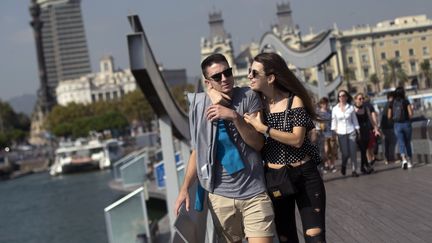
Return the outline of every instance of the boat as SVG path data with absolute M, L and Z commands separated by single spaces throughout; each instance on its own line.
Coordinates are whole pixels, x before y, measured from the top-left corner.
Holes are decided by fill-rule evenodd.
M 113 162 L 119 159 L 123 156 L 123 151 L 120 141 L 116 139 L 102 140 L 95 139 L 89 141 L 81 139 L 74 142 L 65 143 L 61 143 L 59 147 L 55 152 L 55 159 L 53 164 L 50 168 L 50 174 L 53 176 L 65 173 L 79 172 L 79 171 L 95 169 L 102 169 L 109 168 Z

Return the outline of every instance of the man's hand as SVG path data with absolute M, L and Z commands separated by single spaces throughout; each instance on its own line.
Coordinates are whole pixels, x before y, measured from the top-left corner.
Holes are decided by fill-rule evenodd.
M 219 119 L 233 121 L 236 119 L 238 119 L 239 115 L 237 112 L 231 109 L 221 105 L 211 105 L 207 110 L 207 119 L 211 121 L 215 121 Z
M 212 102 L 212 104 L 219 104 L 224 106 L 228 106 L 230 104 L 231 100 L 231 99 L 228 95 L 218 91 L 212 87 L 208 87 L 207 94 Z
M 183 189 L 185 190 L 180 190 L 179 194 L 176 201 L 174 211 L 175 215 L 177 216 L 179 215 L 179 211 L 182 204 L 185 203 L 185 207 L 188 212 L 190 208 L 190 200 L 189 193 L 187 189 Z

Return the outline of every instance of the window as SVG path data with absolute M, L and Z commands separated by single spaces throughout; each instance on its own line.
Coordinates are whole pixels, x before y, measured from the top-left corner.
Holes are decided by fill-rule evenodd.
M 429 55 L 429 51 L 428 47 L 424 47 L 422 48 L 423 54 L 424 55 Z
M 361 56 L 362 60 L 363 63 L 367 63 L 368 61 L 368 56 L 366 54 L 362 54 Z
M 381 54 L 381 59 L 384 60 L 386 59 L 386 54 L 387 53 L 383 52 Z
M 427 37 L 423 36 L 421 38 L 422 41 L 425 41 L 427 39 L 425 38 Z
M 409 49 L 409 56 L 414 56 L 414 50 L 413 49 Z
M 104 94 L 100 93 L 98 95 L 98 100 L 101 100 L 99 101 L 103 100 L 103 95 Z
M 353 64 L 353 57 L 351 56 L 348 57 L 348 62 L 349 64 Z
M 394 45 L 395 44 L 399 44 L 399 40 L 393 40 Z
M 111 100 L 111 93 L 107 92 L 106 95 L 106 100 Z
M 398 58 L 400 57 L 400 51 L 395 51 L 395 57 Z
M 410 66 L 412 74 L 413 73 L 417 72 L 416 66 L 416 62 L 414 61 L 410 61 Z
M 92 102 L 96 102 L 96 98 L 95 94 L 93 94 L 91 95 L 92 99 L 91 97 L 92 101 Z
M 369 77 L 369 69 L 367 68 L 363 68 L 364 77 L 367 78 Z
M 411 42 L 412 40 L 412 38 L 407 38 L 407 42 Z
M 383 73 L 387 73 L 388 72 L 388 68 L 387 65 L 382 65 L 382 69 Z
M 379 42 L 379 46 L 382 46 L 380 47 L 384 46 L 384 42 Z

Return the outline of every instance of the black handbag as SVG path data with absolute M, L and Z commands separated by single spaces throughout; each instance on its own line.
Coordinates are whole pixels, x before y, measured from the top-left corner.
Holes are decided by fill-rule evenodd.
M 266 166 L 265 173 L 266 185 L 269 195 L 274 199 L 278 199 L 286 197 L 294 194 L 298 192 L 297 188 L 293 182 L 292 179 L 293 168 L 291 168 L 287 165 L 286 165 L 278 169 L 273 169 Z M 285 114 L 283 128 L 284 132 L 286 127 L 287 114 L 287 110 L 291 108 L 292 103 L 293 95 L 290 95 L 288 100 L 287 109 L 285 110 Z
M 270 196 L 275 199 L 283 198 L 294 194 L 298 192 L 298 190 L 291 178 L 292 169 L 287 166 L 284 166 L 279 169 L 266 168 L 265 173 L 266 184 L 267 190 Z

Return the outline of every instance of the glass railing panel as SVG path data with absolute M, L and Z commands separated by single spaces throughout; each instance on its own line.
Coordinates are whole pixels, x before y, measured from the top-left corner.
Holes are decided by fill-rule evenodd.
M 143 184 L 146 178 L 147 168 L 147 155 L 145 154 L 141 154 L 141 155 L 133 159 L 120 167 L 120 172 L 123 184 L 124 187 L 128 187 L 132 186 L 141 185 Z
M 105 218 L 108 234 L 109 243 L 123 243 L 148 242 L 152 242 L 149 226 L 149 219 L 145 200 L 143 187 L 140 188 L 131 193 L 105 208 Z
M 137 153 L 133 152 L 125 156 L 119 160 L 114 163 L 112 167 L 113 176 L 115 180 L 120 180 L 121 178 L 120 167 L 130 161 L 135 158 L 136 154 Z

